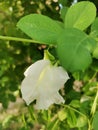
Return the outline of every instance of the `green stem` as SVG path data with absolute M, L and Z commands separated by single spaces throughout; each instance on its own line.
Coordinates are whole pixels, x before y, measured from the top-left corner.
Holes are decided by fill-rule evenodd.
M 98 97 L 98 84 L 97 86 L 97 90 L 95 98 L 91 109 L 91 114 L 93 118 L 94 115 L 96 110 Z
M 52 128 L 52 130 L 53 130 L 57 129 L 55 128 L 59 122 L 59 120 L 57 120 L 54 124 Z
M 95 72 L 91 79 L 90 78 L 89 83 L 91 83 L 93 81 L 97 74 L 97 72 Z
M 25 127 L 26 129 L 27 127 L 27 122 L 26 124 L 24 113 L 22 116 L 22 120 Z
M 31 106 L 28 106 L 28 108 L 32 121 L 38 122 L 37 117 L 33 114 L 33 110 L 32 110 Z
M 44 44 L 45 44 L 45 43 L 33 40 L 29 39 L 20 38 L 14 37 L 4 36 L 0 36 L 1 41 L 2 40 L 15 41 L 26 42 L 31 43 Z

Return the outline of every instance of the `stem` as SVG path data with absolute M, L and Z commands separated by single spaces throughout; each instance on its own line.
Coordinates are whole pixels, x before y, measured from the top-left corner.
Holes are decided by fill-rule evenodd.
M 95 113 L 97 105 L 98 95 L 98 84 L 97 86 L 97 90 L 95 98 L 91 109 L 91 112 L 92 118 Z
M 59 122 L 59 120 L 57 120 L 54 124 L 52 128 L 52 130 L 55 130 L 55 128 Z
M 91 108 L 91 112 L 90 115 L 91 113 L 91 118 L 89 122 L 89 127 L 89 130 L 91 130 L 92 126 L 93 125 L 90 125 L 91 124 L 92 124 L 94 114 L 95 114 L 97 106 L 98 94 L 98 84 L 96 88 L 97 88 L 97 90 L 96 95 L 93 103 Z
M 27 125 L 24 114 L 22 116 L 22 120 L 25 127 L 26 129 L 27 127 Z
M 45 43 L 33 40 L 21 38 L 14 37 L 4 36 L 0 36 L 1 41 L 2 40 L 15 41 L 26 42 L 31 43 L 44 44 L 45 44 Z
M 89 83 L 91 83 L 93 81 L 97 74 L 97 72 L 95 72 L 91 79 L 90 78 Z
M 37 118 L 33 113 L 31 106 L 28 106 L 28 110 L 30 114 L 32 121 L 38 122 L 37 119 Z

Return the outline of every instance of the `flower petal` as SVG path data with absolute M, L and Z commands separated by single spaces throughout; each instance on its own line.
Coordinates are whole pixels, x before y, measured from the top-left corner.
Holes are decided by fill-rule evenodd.
M 58 104 L 62 102 L 63 104 L 64 102 L 64 100 L 62 96 L 60 96 L 60 94 L 58 92 L 59 89 L 63 87 L 65 82 L 69 79 L 69 77 L 67 73 L 62 67 L 58 67 L 48 66 L 45 71 L 43 78 L 39 83 L 38 88 L 39 94 L 37 98 L 37 102 L 36 107 L 38 109 L 48 109 L 49 106 L 54 103 Z
M 50 92 L 57 91 L 64 86 L 64 84 L 69 78 L 68 74 L 67 73 L 62 67 L 48 66 L 46 72 L 45 70 L 45 75 L 42 80 L 41 80 L 39 84 L 41 84 L 39 85 L 43 87 L 39 87 L 39 89 L 43 89 L 45 93 L 46 92 L 48 92 L 52 91 Z
M 22 83 L 21 86 L 21 90 L 22 96 L 28 106 L 32 101 L 34 101 L 35 100 L 38 93 L 37 94 L 37 89 L 36 85 L 37 83 L 37 79 L 33 77 L 32 79 L 32 76 L 28 76 L 26 77 L 25 78 Z
M 51 86 L 51 87 L 56 86 L 54 87 L 56 91 L 57 90 L 58 90 L 63 87 L 64 87 L 64 85 L 69 78 L 69 77 L 66 71 L 61 67 L 52 67 L 51 72 L 50 72 L 52 76 L 53 77 L 55 78 L 50 78 L 54 80 L 50 83 L 52 83 Z
M 49 106 L 53 104 L 54 103 L 58 104 L 63 103 L 65 102 L 62 96 L 57 92 L 57 93 L 52 94 L 48 95 L 50 94 L 46 95 L 48 94 L 42 95 L 41 94 L 37 100 L 35 108 L 38 109 L 46 109 L 47 110 Z
M 30 66 L 28 67 L 24 73 L 25 76 L 31 75 L 34 76 L 37 74 L 38 75 L 42 72 L 40 71 L 44 71 L 43 70 L 46 66 L 50 64 L 50 61 L 48 60 L 40 60 L 34 63 Z

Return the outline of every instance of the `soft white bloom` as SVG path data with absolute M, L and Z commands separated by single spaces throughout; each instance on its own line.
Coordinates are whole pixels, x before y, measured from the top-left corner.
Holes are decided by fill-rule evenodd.
M 69 79 L 69 77 L 66 71 L 61 67 L 52 66 L 49 60 L 39 60 L 33 64 L 28 68 L 27 69 L 24 74 L 25 76 L 25 77 L 22 83 L 21 88 L 22 96 L 28 106 L 32 101 L 36 100 L 36 109 L 48 109 L 49 106 L 54 103 L 58 104 L 60 103 L 64 103 L 64 99 L 63 98 L 59 93 L 58 91 L 63 87 L 65 82 Z

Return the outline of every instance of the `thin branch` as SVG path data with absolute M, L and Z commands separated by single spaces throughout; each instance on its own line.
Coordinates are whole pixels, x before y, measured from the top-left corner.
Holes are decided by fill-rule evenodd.
M 20 38 L 14 37 L 4 36 L 0 36 L 0 38 L 1 40 L 14 41 L 26 42 L 31 43 L 44 44 L 45 44 L 45 43 L 33 40 L 29 39 Z

